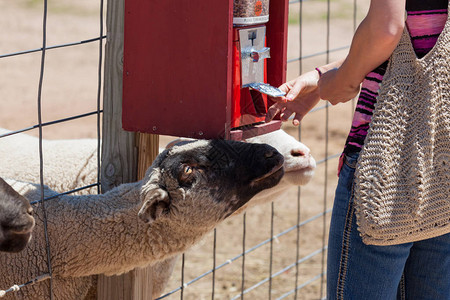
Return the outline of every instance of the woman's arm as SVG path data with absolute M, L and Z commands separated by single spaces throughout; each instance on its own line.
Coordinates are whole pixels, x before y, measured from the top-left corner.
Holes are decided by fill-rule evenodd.
M 372 0 L 366 18 L 362 21 L 354 35 L 348 55 L 340 67 L 328 71 L 320 67 L 323 74 L 318 83 L 319 89 L 319 94 L 321 99 L 329 100 L 331 104 L 336 104 L 340 102 L 345 102 L 353 98 L 358 94 L 360 85 L 366 75 L 388 59 L 399 42 L 405 23 L 405 0 Z
M 353 38 L 349 53 L 345 59 L 336 61 L 318 68 L 323 75 L 319 78 L 319 73 L 314 70 L 303 74 L 295 79 L 284 84 L 279 88 L 285 92 L 287 96 L 274 99 L 277 103 L 270 107 L 266 116 L 266 121 L 271 121 L 276 114 L 281 113 L 281 120 L 285 121 L 294 113 L 293 125 L 298 125 L 304 116 L 322 99 L 328 100 L 333 104 L 350 100 L 358 94 L 361 83 L 366 75 L 387 60 L 397 45 L 403 31 L 405 14 L 405 0 L 372 0 L 366 18 L 362 21 Z

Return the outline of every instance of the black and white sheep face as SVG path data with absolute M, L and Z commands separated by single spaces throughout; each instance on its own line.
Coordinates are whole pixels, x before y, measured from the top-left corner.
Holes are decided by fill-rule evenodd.
M 0 178 L 0 251 L 13 252 L 18 252 L 24 249 L 27 245 L 31 238 L 32 231 L 35 225 L 35 221 L 31 214 L 32 214 L 32 209 L 27 199 L 20 195 L 7 184 L 4 180 Z
M 162 215 L 167 214 L 174 218 L 180 218 L 194 222 L 200 218 L 203 227 L 210 219 L 212 225 L 225 218 L 243 205 L 259 192 L 265 189 L 275 186 L 283 176 L 283 156 L 273 147 L 263 144 L 253 144 L 233 141 L 215 140 L 209 141 L 201 140 L 181 145 L 177 145 L 161 153 L 154 163 L 151 170 L 148 174 L 147 186 L 143 186 L 143 197 L 144 205 L 140 212 L 140 217 L 146 221 L 152 221 Z

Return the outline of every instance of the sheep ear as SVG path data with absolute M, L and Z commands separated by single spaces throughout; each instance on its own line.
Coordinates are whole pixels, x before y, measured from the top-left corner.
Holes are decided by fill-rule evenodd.
M 195 139 L 189 138 L 182 138 L 184 137 L 173 140 L 166 145 L 165 149 L 169 149 L 176 145 L 183 145 L 192 142 L 196 141 Z
M 149 224 L 153 222 L 168 211 L 170 204 L 170 199 L 168 194 L 164 189 L 158 188 L 148 194 L 145 201 L 138 214 L 139 218 L 143 221 Z

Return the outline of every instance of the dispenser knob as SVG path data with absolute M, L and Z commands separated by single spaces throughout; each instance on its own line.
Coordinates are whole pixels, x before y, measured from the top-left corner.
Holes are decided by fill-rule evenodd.
M 268 47 L 264 47 L 264 48 L 257 50 L 256 50 L 252 48 L 251 50 L 243 51 L 242 56 L 243 54 L 243 58 L 248 57 L 250 57 L 251 58 L 253 62 L 258 62 L 262 59 L 270 58 L 270 48 Z

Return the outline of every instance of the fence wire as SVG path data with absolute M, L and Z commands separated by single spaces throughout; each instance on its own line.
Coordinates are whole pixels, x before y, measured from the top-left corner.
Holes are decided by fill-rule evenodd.
M 41 62 L 38 90 L 38 97 L 37 101 L 38 109 L 38 117 L 39 139 L 39 150 L 40 172 L 41 200 L 40 204 L 42 208 L 44 219 L 43 218 L 44 228 L 44 236 L 46 244 L 47 264 L 50 284 L 49 285 L 49 291 L 50 299 L 53 300 L 53 283 L 52 272 L 51 255 L 51 251 L 48 234 L 47 217 L 47 212 L 45 207 L 44 196 L 44 166 L 43 162 L 44 162 L 42 143 L 42 92 L 44 75 L 45 59 L 46 50 L 47 22 L 47 10 L 48 12 L 47 4 L 48 6 L 47 0 L 44 0 L 43 25 L 42 47 Z
M 300 186 L 297 189 L 297 204 L 296 227 L 296 251 L 295 267 L 295 271 L 294 294 L 294 298 L 297 299 L 298 295 L 298 291 L 297 287 L 299 283 L 300 251 L 300 234 L 301 210 L 301 200 L 302 190 Z M 302 74 L 303 72 L 303 55 L 303 1 L 299 1 L 298 21 L 299 23 L 299 34 L 298 38 L 299 46 L 299 50 L 298 57 L 299 65 L 298 74 Z M 298 139 L 301 140 L 302 138 L 302 126 L 300 123 L 298 130 Z M 288 59 L 288 65 L 290 62 Z M 291 0 L 290 6 L 292 2 Z
M 47 30 L 48 8 L 48 0 L 43 0 L 42 27 L 42 47 L 38 48 L 4 54 L 0 54 L 0 59 L 4 59 L 17 56 L 27 55 L 41 51 L 41 58 L 38 85 L 37 106 L 37 115 L 38 123 L 34 125 L 11 131 L 7 133 L 0 134 L 0 138 L 4 138 L 36 129 L 38 130 L 39 148 L 39 178 L 41 190 L 41 199 L 29 203 L 43 209 L 44 237 L 34 237 L 37 238 L 44 238 L 46 243 L 47 267 L 47 272 L 34 278 L 24 279 L 25 283 L 19 284 L 14 284 L 9 288 L 5 290 L 0 290 L 0 298 L 10 293 L 16 292 L 25 287 L 42 281 L 49 280 L 49 299 L 53 300 L 53 284 L 51 258 L 52 257 L 47 228 L 47 212 L 45 206 L 45 201 L 57 198 L 62 195 L 66 195 L 78 192 L 88 188 L 97 187 L 100 191 L 100 173 L 98 171 L 97 182 L 48 197 L 44 197 L 44 187 L 45 183 L 44 168 L 45 154 L 43 150 L 43 128 L 79 119 L 86 118 L 93 115 L 97 115 L 97 123 L 96 127 L 97 135 L 97 143 L 98 147 L 97 154 L 98 170 L 100 170 L 100 164 L 101 124 L 101 101 L 103 69 L 103 40 L 107 37 L 102 33 L 104 32 L 103 17 L 104 12 L 103 5 L 103 0 L 100 0 L 99 29 L 99 36 L 94 38 L 63 44 L 47 46 Z M 99 46 L 98 63 L 98 81 L 96 102 L 97 106 L 96 111 L 75 115 L 69 117 L 46 122 L 42 122 L 42 107 L 45 99 L 42 95 L 45 77 L 44 72 L 46 65 L 46 52 L 50 50 L 80 45 L 84 45 L 98 41 Z

